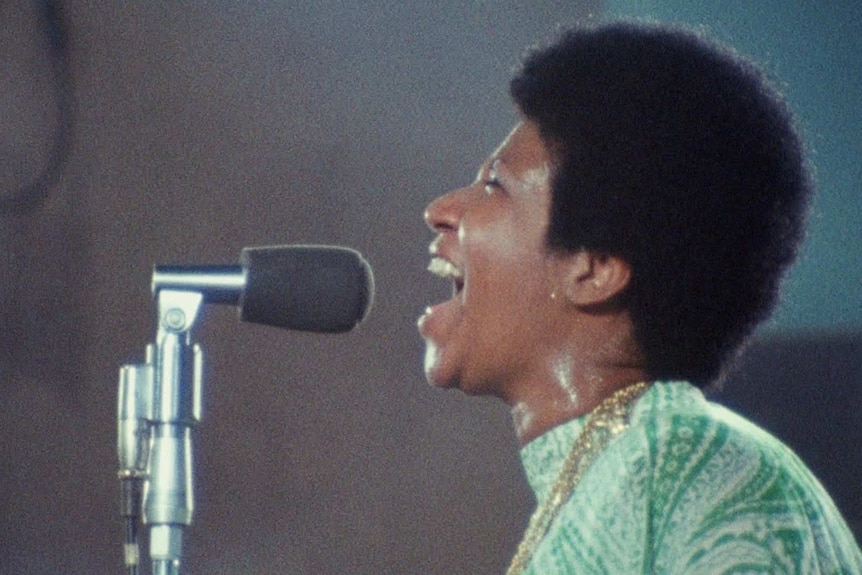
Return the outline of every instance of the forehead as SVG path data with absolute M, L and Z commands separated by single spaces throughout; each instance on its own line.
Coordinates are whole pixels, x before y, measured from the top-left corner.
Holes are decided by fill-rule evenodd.
M 506 165 L 509 169 L 529 168 L 541 165 L 551 165 L 551 155 L 540 135 L 537 127 L 532 122 L 522 121 L 517 124 L 489 158 L 489 165 L 498 161 Z

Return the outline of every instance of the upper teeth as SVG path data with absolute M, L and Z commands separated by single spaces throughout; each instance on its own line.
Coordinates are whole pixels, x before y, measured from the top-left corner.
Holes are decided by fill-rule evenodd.
M 457 279 L 463 278 L 463 272 L 450 262 L 439 257 L 435 257 L 431 259 L 427 270 L 440 277 L 446 278 Z

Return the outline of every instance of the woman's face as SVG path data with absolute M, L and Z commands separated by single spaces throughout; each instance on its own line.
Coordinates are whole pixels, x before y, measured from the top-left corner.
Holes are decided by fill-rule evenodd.
M 555 320 L 559 307 L 551 298 L 554 285 L 552 274 L 554 256 L 546 249 L 545 238 L 548 222 L 552 165 L 550 155 L 532 122 L 519 123 L 480 169 L 474 184 L 453 191 L 433 201 L 426 209 L 425 219 L 437 236 L 431 245 L 431 272 L 454 281 L 454 295 L 449 301 L 428 308 L 419 321 L 419 330 L 426 342 L 425 370 L 428 382 L 441 387 L 455 387 L 472 394 L 492 394 L 511 400 L 516 386 L 529 384 L 529 380 L 541 375 L 541 363 L 545 354 L 550 352 L 561 328 Z

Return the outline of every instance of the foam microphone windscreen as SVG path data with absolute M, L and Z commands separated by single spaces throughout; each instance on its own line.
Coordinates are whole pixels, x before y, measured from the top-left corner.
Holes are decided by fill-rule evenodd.
M 299 246 L 246 247 L 241 253 L 241 262 L 246 274 L 246 282 L 240 304 L 240 318 L 245 321 L 289 329 L 327 333 L 348 332 L 365 318 L 371 306 L 374 292 L 374 280 L 371 268 L 359 253 L 349 248 L 326 246 Z

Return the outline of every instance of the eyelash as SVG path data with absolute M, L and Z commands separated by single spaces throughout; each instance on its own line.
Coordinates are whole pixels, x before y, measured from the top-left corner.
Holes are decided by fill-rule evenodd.
M 500 187 L 500 181 L 496 178 L 489 178 L 483 182 L 484 186 L 484 190 L 487 195 L 493 193 L 494 189 Z

